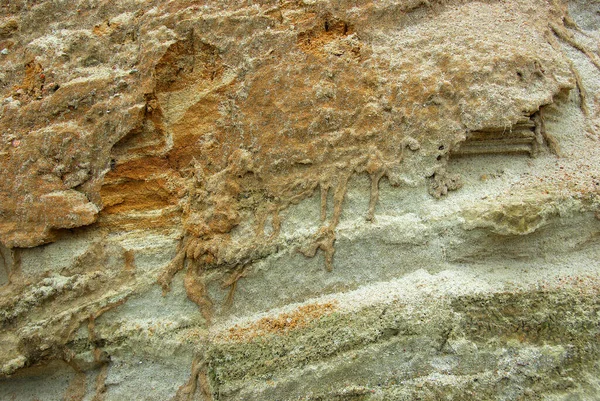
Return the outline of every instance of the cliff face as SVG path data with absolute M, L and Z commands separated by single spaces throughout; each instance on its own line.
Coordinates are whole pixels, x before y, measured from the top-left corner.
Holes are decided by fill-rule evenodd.
M 410 400 L 414 399 L 541 400 L 596 399 L 600 393 L 600 297 L 600 2 L 579 0 L 470 1 L 466 0 L 142 1 L 11 1 L 0 6 L 0 326 L 0 399 L 31 400 Z

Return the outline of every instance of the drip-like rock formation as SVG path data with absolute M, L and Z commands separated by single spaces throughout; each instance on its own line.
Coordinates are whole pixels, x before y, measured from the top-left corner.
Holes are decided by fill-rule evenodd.
M 184 1 L 15 1 L 0 5 L 0 342 L 0 400 L 85 400 L 566 400 L 599 398 L 600 162 L 600 4 L 581 0 Z

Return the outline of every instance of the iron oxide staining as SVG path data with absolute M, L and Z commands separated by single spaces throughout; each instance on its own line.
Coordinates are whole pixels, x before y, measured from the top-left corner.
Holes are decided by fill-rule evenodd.
M 170 46 L 156 65 L 155 70 L 156 92 L 172 92 L 180 90 L 190 85 L 195 85 L 199 81 L 213 81 L 219 78 L 223 73 L 224 69 L 218 48 L 195 37 L 193 29 L 189 31 L 186 39 L 177 41 Z
M 323 15 L 308 19 L 313 23 L 297 35 L 297 44 L 302 51 L 320 58 L 324 58 L 330 55 L 340 58 L 343 58 L 357 62 L 361 60 L 361 45 L 359 40 L 352 27 L 346 22 L 333 16 L 329 12 Z
M 286 2 L 282 9 L 217 2 L 171 3 L 166 7 L 179 13 L 168 16 L 160 4 L 145 18 L 142 7 L 130 29 L 144 38 L 138 44 L 113 48 L 88 40 L 105 54 L 86 55 L 84 74 L 105 71 L 108 77 L 88 79 L 79 73 L 66 73 L 56 94 L 43 94 L 53 80 L 52 50 L 38 65 L 27 65 L 32 84 L 21 92 L 21 108 L 13 124 L 46 137 L 62 137 L 44 129 L 29 129 L 20 119 L 37 123 L 77 115 L 78 121 L 67 135 L 83 143 L 94 143 L 94 155 L 83 155 L 57 169 L 56 184 L 75 188 L 91 180 L 101 191 L 100 223 L 89 228 L 113 233 L 137 242 L 133 248 L 109 251 L 110 255 L 123 255 L 117 268 L 109 268 L 103 257 L 84 259 L 78 269 L 61 274 L 69 285 L 38 305 L 16 304 L 23 313 L 13 321 L 25 321 L 36 335 L 21 345 L 28 350 L 18 366 L 12 362 L 10 336 L 24 336 L 23 326 L 7 324 L 2 337 L 9 372 L 44 358 L 63 358 L 63 347 L 75 328 L 90 324 L 131 291 L 145 294 L 155 277 L 155 270 L 172 243 L 154 247 L 181 228 L 181 247 L 158 279 L 166 292 L 174 278 L 183 281 L 188 297 L 199 306 L 207 321 L 193 319 L 193 335 L 178 337 L 180 325 L 150 345 L 192 344 L 188 354 L 197 353 L 189 382 L 177 395 L 184 399 L 210 398 L 211 362 L 199 350 L 212 346 L 203 336 L 220 322 L 212 314 L 243 314 L 255 282 L 263 284 L 277 302 L 292 299 L 278 296 L 305 270 L 270 263 L 267 276 L 256 261 L 284 251 L 302 266 L 302 256 L 315 257 L 330 273 L 315 273 L 314 280 L 343 281 L 341 243 L 342 229 L 376 220 L 381 179 L 387 178 L 392 185 L 411 184 L 404 174 L 413 172 L 413 185 L 423 191 L 429 176 L 439 197 L 460 186 L 459 181 L 444 169 L 450 155 L 511 154 L 535 155 L 546 144 L 559 154 L 558 144 L 544 128 L 544 109 L 537 109 L 569 86 L 564 70 L 544 41 L 546 25 L 544 10 L 550 3 L 521 0 L 510 2 L 436 2 L 435 9 L 401 10 L 400 2 L 360 5 L 350 12 L 334 2 Z M 290 314 L 269 313 L 254 331 L 234 330 L 228 340 L 243 342 L 257 334 L 280 334 L 284 342 L 308 321 Z M 132 332 L 113 333 L 98 326 L 98 338 L 77 337 L 89 350 L 111 352 L 122 345 L 144 353 Z M 97 375 L 97 400 L 113 391 L 118 364 L 111 365 L 110 381 L 105 357 L 97 357 L 98 366 L 88 367 Z M 191 315 L 188 300 L 178 299 L 186 308 L 163 307 L 172 297 L 152 310 L 132 299 L 126 309 L 156 314 L 183 314 L 182 322 Z M 538 226 L 538 220 L 518 220 L 526 210 L 510 209 L 496 217 L 510 225 L 507 229 L 526 233 Z M 315 199 L 310 231 L 292 229 L 296 204 L 308 205 Z M 371 179 L 361 195 L 364 216 L 348 213 L 356 175 Z M 5 276 L 15 301 L 29 295 L 29 288 L 19 288 L 20 274 L 12 265 Z M 24 135 L 6 139 L 0 153 L 39 148 Z M 592 99 L 573 68 L 584 114 L 594 113 Z M 72 383 L 72 398 L 84 398 L 84 381 L 79 371 Z M 48 337 L 62 340 L 48 343 L 48 353 L 31 345 Z M 359 269 L 349 272 L 364 284 L 378 277 L 377 272 L 364 280 Z M 332 324 L 333 341 L 339 339 L 338 327 L 352 327 L 339 322 Z M 49 98 L 61 98 L 65 108 L 53 108 Z M 77 138 L 77 133 L 93 132 L 99 139 Z M 81 100 L 98 97 L 107 89 L 101 104 Z M 100 25 L 100 30 L 115 29 L 113 23 Z M 15 60 L 19 43 L 6 59 Z M 310 284 L 297 293 L 313 294 Z M 2 313 L 19 310 L 9 303 Z M 316 319 L 329 313 L 322 314 L 303 311 Z M 390 327 L 381 326 L 386 342 Z M 56 310 L 68 317 L 56 321 Z M 93 30 L 106 39 L 113 34 Z M 17 107 L 13 98 L 5 110 Z M 398 207 L 414 212 L 409 203 Z M 329 7 L 331 13 L 312 12 Z M 257 365 L 272 359 L 256 358 Z M 55 209 L 70 211 L 72 204 Z M 9 85 L 18 83 L 7 75 Z M 27 238 L 35 233 L 25 228 Z M 185 12 L 189 4 L 198 8 Z
M 292 31 L 270 30 L 270 34 L 287 44 L 287 53 L 262 47 L 261 40 L 248 36 L 258 54 L 269 54 L 268 62 L 240 61 L 234 43 L 219 48 L 215 35 L 206 41 L 199 29 L 189 29 L 167 49 L 155 68 L 156 109 L 162 114 L 159 124 L 171 139 L 171 147 L 165 156 L 169 166 L 186 185 L 180 200 L 183 228 L 182 241 L 176 256 L 157 280 L 166 292 L 175 274 L 185 269 L 185 286 L 189 297 L 200 306 L 208 320 L 215 300 L 211 300 L 207 288 L 212 279 L 220 281 L 223 290 L 229 290 L 223 302 L 231 305 L 239 280 L 251 273 L 253 263 L 278 251 L 283 211 L 320 192 L 320 225 L 304 244 L 292 246 L 308 258 L 323 252 L 326 271 L 334 270 L 336 236 L 351 177 L 364 174 L 371 178 L 366 221 L 375 221 L 381 179 L 387 178 L 393 187 L 407 183 L 426 186 L 435 198 L 461 187 L 460 177 L 445 170 L 449 157 L 491 154 L 522 154 L 535 156 L 544 144 L 559 154 L 558 143 L 544 130 L 543 111 L 536 111 L 572 82 L 553 78 L 555 69 L 561 78 L 566 75 L 562 64 L 542 66 L 530 50 L 517 48 L 491 56 L 487 48 L 470 47 L 473 32 L 466 28 L 456 46 L 465 46 L 464 53 L 439 50 L 427 23 L 415 26 L 433 39 L 430 47 L 405 35 L 398 46 L 380 50 L 400 32 L 383 30 L 376 34 L 363 32 L 359 22 L 328 12 L 294 9 Z M 536 86 L 535 100 L 522 101 L 503 94 L 502 106 L 498 106 L 498 87 L 517 93 Z M 562 56 L 545 43 L 543 53 L 558 60 Z M 515 46 L 503 36 L 495 38 L 502 45 Z M 489 74 L 501 57 L 503 68 Z M 333 197 L 333 212 L 329 217 L 327 203 Z M 231 22 L 232 32 L 240 32 L 237 22 Z M 496 89 L 487 92 L 486 84 Z
M 194 358 L 191 369 L 191 374 L 188 382 L 180 387 L 173 398 L 173 401 L 190 401 L 198 399 L 197 396 L 198 392 L 201 395 L 203 400 L 213 400 L 213 392 L 208 374 L 208 366 L 201 356 Z

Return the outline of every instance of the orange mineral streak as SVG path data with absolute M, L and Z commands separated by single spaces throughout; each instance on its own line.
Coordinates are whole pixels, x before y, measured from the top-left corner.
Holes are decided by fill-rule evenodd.
M 41 96 L 45 81 L 46 77 L 42 65 L 34 60 L 32 60 L 26 64 L 25 69 L 25 75 L 22 83 L 20 88 L 24 90 L 26 94 L 30 96 L 35 98 Z
M 292 331 L 306 327 L 314 323 L 324 316 L 330 315 L 338 309 L 337 301 L 304 305 L 291 312 L 285 312 L 273 317 L 265 317 L 248 325 L 235 325 L 223 333 L 217 336 L 217 340 L 224 341 L 248 342 L 265 335 L 285 335 Z
M 106 213 L 120 213 L 132 210 L 139 211 L 153 209 L 162 209 L 177 203 L 177 198 L 172 188 L 169 188 L 169 183 L 165 178 L 145 179 L 132 179 L 125 176 L 116 176 L 121 179 L 112 184 L 106 185 L 102 188 L 101 193 L 104 203 L 104 209 Z

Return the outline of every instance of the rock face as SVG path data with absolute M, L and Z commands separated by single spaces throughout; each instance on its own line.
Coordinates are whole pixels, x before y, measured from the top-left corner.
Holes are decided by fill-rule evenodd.
M 119 1 L 13 0 L 0 6 L 0 325 L 0 399 L 21 400 L 591 400 L 600 398 L 600 2 L 583 0 L 428 0 Z

